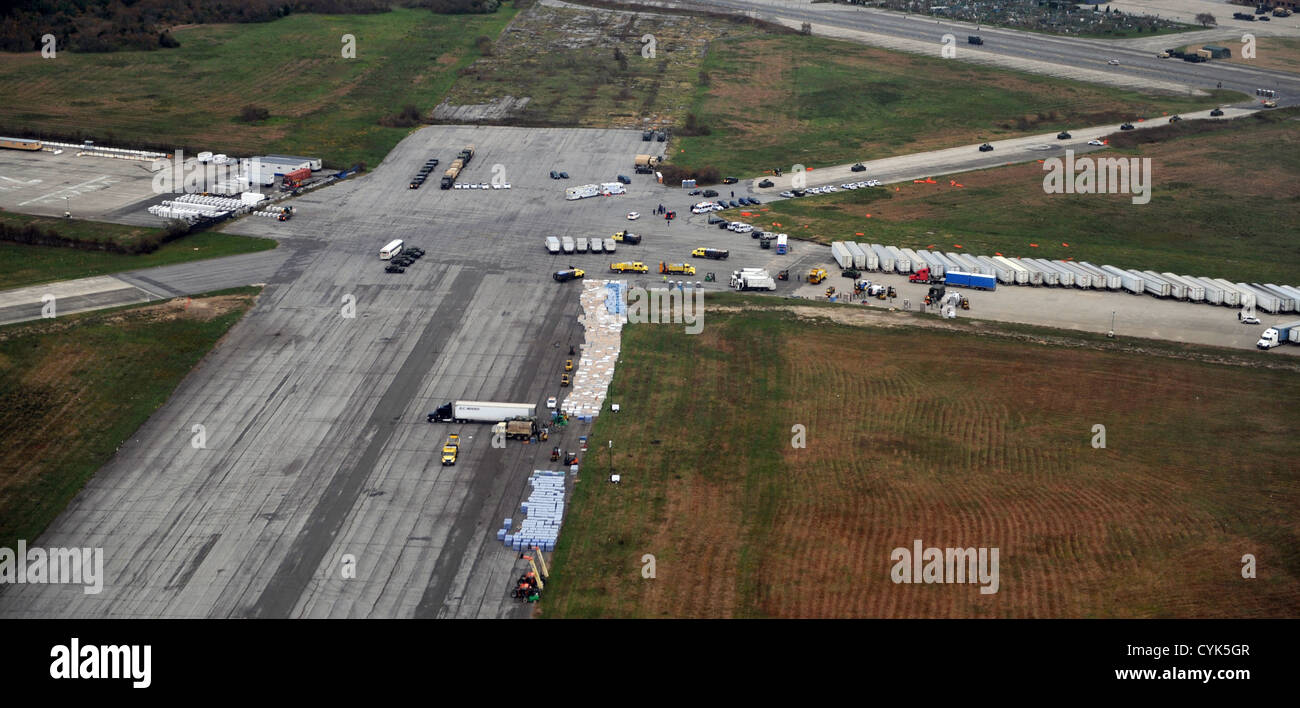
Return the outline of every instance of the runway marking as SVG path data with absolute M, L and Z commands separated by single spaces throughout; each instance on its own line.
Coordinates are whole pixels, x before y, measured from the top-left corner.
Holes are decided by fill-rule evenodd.
M 17 206 L 21 207 L 35 202 L 39 202 L 61 198 L 64 196 L 73 196 L 82 194 L 81 188 L 89 185 L 93 185 L 110 179 L 109 175 L 104 175 L 83 183 L 69 187 L 62 188 L 42 196 L 19 203 Z M 98 188 L 105 188 L 115 182 L 109 182 Z M 73 191 L 72 195 L 64 195 L 61 193 Z

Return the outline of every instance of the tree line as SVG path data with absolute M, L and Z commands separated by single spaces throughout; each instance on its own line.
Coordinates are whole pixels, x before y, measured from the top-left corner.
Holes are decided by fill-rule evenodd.
M 172 26 L 190 24 L 268 22 L 295 13 L 348 14 L 368 14 L 386 12 L 392 9 L 392 0 L 222 0 L 218 3 L 207 0 L 17 0 L 0 4 L 0 51 L 15 52 L 39 51 L 46 46 L 45 35 L 52 35 L 57 51 L 90 52 L 109 52 L 121 50 L 147 50 L 177 47 L 180 43 L 168 31 Z M 403 6 L 423 8 L 442 14 L 490 13 L 499 8 L 500 0 L 405 0 Z

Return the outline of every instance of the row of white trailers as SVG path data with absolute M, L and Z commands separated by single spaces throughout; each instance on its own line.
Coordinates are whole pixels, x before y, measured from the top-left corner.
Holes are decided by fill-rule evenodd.
M 1300 288 L 1288 285 L 1249 283 L 1235 283 L 1222 279 L 1123 269 L 1108 265 L 1099 266 L 1083 262 L 997 256 L 978 256 L 964 253 L 917 250 L 877 244 L 838 241 L 831 244 L 832 255 L 840 267 L 907 274 L 927 267 L 933 276 L 942 276 L 947 270 L 994 275 L 1000 284 L 1070 287 L 1082 289 L 1124 290 L 1131 293 L 1232 307 L 1240 307 L 1248 294 L 1254 297 L 1256 307 L 1270 313 L 1295 312 L 1300 308 Z

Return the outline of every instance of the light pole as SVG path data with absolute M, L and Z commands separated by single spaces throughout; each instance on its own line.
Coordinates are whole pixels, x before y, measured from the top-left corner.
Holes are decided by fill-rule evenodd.
M 612 440 L 608 440 L 608 445 L 609 472 L 612 476 Z
M 1110 328 L 1107 333 L 1107 337 L 1112 339 L 1115 335 L 1114 329 L 1115 315 L 1115 311 L 1112 311 L 1112 320 Z

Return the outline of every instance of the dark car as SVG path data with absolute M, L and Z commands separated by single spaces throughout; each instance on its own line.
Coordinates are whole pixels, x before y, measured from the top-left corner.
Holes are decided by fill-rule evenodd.
M 729 206 L 733 208 L 737 208 L 739 207 L 739 203 L 735 200 L 733 199 L 728 202 Z
M 730 222 L 724 220 L 717 224 L 717 225 L 719 229 L 721 229 L 726 230 L 728 227 Z
M 1063 132 L 1058 133 L 1057 138 L 1058 140 L 1062 140 L 1069 139 L 1072 137 L 1069 132 L 1065 131 L 1061 131 Z
M 431 167 L 435 167 L 439 164 L 439 160 L 436 158 L 426 161 L 425 165 Z
M 707 189 L 703 192 L 702 196 L 709 198 L 718 197 L 718 192 L 711 189 Z
M 716 203 L 723 209 L 729 208 L 727 202 L 723 200 L 718 200 Z
M 760 205 L 761 203 L 759 199 L 750 196 L 749 201 L 751 205 Z
M 994 150 L 994 147 L 988 143 L 984 143 L 978 148 L 982 152 L 986 152 Z
M 405 268 L 397 265 L 389 265 L 385 268 L 385 272 L 390 273 L 404 273 Z
M 1120 126 L 1120 130 L 1133 130 L 1134 126 L 1130 123 L 1126 122 Z
M 774 183 L 769 179 L 764 179 L 758 183 L 758 188 L 770 188 L 774 186 Z
M 691 196 L 697 196 L 702 194 L 701 190 L 697 189 L 696 189 L 689 192 L 690 197 Z
M 846 269 L 841 272 L 842 277 L 854 279 L 858 278 L 861 274 L 859 270 L 853 269 Z
M 617 175 L 617 181 L 623 184 L 627 185 L 631 185 L 631 179 L 624 175 Z
M 1210 112 L 1210 116 L 1218 117 L 1224 115 L 1224 111 L 1220 108 L 1216 108 Z
M 1169 118 L 1169 122 L 1171 123 L 1173 122 L 1177 122 L 1182 120 L 1181 116 L 1180 116 L 1176 114 Z
M 710 215 L 707 220 L 707 223 L 711 225 L 714 224 L 723 223 L 723 224 L 727 223 L 725 219 L 712 215 Z
M 642 140 L 648 142 L 653 139 L 653 131 L 649 130 L 645 130 L 642 134 Z
M 559 174 L 557 171 L 553 170 L 551 171 L 550 171 L 549 175 L 551 179 L 559 179 Z
M 661 131 L 656 134 L 656 140 L 659 142 L 665 142 L 667 137 L 666 132 Z
M 734 177 L 724 177 L 722 181 L 724 185 L 725 184 L 734 184 L 738 182 L 738 179 Z
M 559 173 L 559 178 L 562 179 L 569 179 L 569 174 L 566 172 L 562 171 L 560 172 Z
M 796 197 L 802 197 L 806 195 L 806 190 L 800 188 L 798 189 L 793 189 L 792 194 Z
M 855 163 L 851 168 L 851 172 L 860 172 L 866 170 L 865 166 L 861 163 Z
M 412 181 L 409 185 L 409 189 L 418 189 L 422 185 L 423 181 Z

